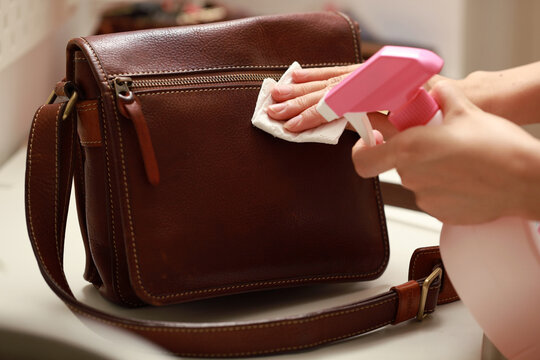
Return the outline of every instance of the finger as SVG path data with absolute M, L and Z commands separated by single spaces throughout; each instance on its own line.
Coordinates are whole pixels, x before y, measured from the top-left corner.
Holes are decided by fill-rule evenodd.
M 314 81 L 306 83 L 298 84 L 285 84 L 281 85 L 279 84 L 275 86 L 271 93 L 273 99 L 277 102 L 281 102 L 292 99 L 314 92 L 324 89 L 328 86 L 326 81 Z
M 424 84 L 424 88 L 428 91 L 430 91 L 438 82 L 449 79 L 445 77 L 437 74 L 433 76 Z
M 269 106 L 267 110 L 267 114 L 272 118 L 278 120 L 288 120 L 298 115 L 310 107 L 318 103 L 319 100 L 324 96 L 325 92 L 324 90 L 320 90 L 315 92 L 304 95 L 287 101 L 275 104 Z
M 316 109 L 316 105 L 313 105 L 298 115 L 288 121 L 283 126 L 288 130 L 292 132 L 300 132 L 317 127 L 318 126 L 327 122 L 319 113 Z
M 384 143 L 384 137 L 381 132 L 377 130 L 373 130 L 373 134 L 375 141 L 375 145 L 378 145 Z M 362 138 L 360 138 L 358 142 L 360 142 L 361 143 L 357 145 L 359 146 L 368 146 Z
M 476 107 L 455 84 L 450 81 L 440 81 L 435 84 L 431 91 L 431 94 L 440 107 L 445 117 L 449 115 L 458 115 L 468 110 L 475 109 Z
M 379 131 L 377 130 L 373 130 L 375 141 L 377 146 L 384 143 L 384 138 L 383 134 Z
M 381 173 L 394 168 L 395 166 L 395 159 L 392 142 L 382 143 L 376 146 L 368 146 L 361 140 L 359 140 L 352 149 L 352 157 L 354 166 L 357 173 L 361 176 L 365 178 L 373 177 L 378 175 Z
M 372 112 L 367 114 L 373 129 L 378 129 L 385 139 L 390 139 L 399 132 L 388 120 L 388 116 L 382 113 L 378 112 Z M 351 131 L 356 132 L 350 123 L 347 123 L 346 129 Z
M 293 81 L 297 83 L 301 83 L 313 81 L 324 80 L 338 76 L 348 74 L 358 68 L 361 64 L 354 64 L 354 65 L 331 67 L 317 68 L 301 69 L 293 71 L 292 75 Z
M 377 112 L 373 112 L 371 113 L 367 113 L 373 128 L 379 130 L 383 135 L 385 139 L 390 139 L 399 132 L 388 120 L 387 115 Z

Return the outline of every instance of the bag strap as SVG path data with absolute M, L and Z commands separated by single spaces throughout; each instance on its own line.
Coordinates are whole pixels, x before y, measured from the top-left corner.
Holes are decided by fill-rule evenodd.
M 379 295 L 350 304 L 285 318 L 258 321 L 217 323 L 189 323 L 142 320 L 118 317 L 101 311 L 78 301 L 74 296 L 66 279 L 63 267 L 63 251 L 66 221 L 75 161 L 76 139 L 76 123 L 74 115 L 65 116 L 66 102 L 44 105 L 38 109 L 33 120 L 28 144 L 25 200 L 28 231 L 41 273 L 50 287 L 75 314 L 136 333 L 160 345 L 177 355 L 200 357 L 237 357 L 270 354 L 310 348 L 361 334 L 389 324 L 394 324 L 433 312 L 439 300 L 443 302 L 456 299 L 454 294 L 447 295 L 452 290 L 441 277 L 440 256 L 436 247 L 414 252 L 410 275 L 414 279 Z M 446 295 L 440 300 L 441 283 Z

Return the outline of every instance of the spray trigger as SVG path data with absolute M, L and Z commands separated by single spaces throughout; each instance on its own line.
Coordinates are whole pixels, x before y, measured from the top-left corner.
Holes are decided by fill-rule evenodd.
M 344 118 L 350 123 L 360 136 L 364 142 L 367 146 L 375 146 L 376 144 L 375 138 L 373 134 L 373 130 L 367 114 L 366 112 L 350 112 L 344 114 Z

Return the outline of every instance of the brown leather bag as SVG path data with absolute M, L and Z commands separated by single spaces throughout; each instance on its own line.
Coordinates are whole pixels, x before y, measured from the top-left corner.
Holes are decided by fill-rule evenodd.
M 77 38 L 68 43 L 66 80 L 59 84 L 48 103 L 37 110 L 30 133 L 27 160 L 26 194 L 27 226 L 38 263 L 47 283 L 75 313 L 140 334 L 175 353 L 186 356 L 250 356 L 303 349 L 357 335 L 376 328 L 433 312 L 442 286 L 437 269 L 425 283 L 423 279 L 441 266 L 437 248 L 415 252 L 411 265 L 410 282 L 370 299 L 292 318 L 240 323 L 195 324 L 127 319 L 104 313 L 77 301 L 68 286 L 62 266 L 64 233 L 71 185 L 74 181 L 80 226 L 87 256 L 85 277 L 108 299 L 124 306 L 162 305 L 238 293 L 327 282 L 360 281 L 375 279 L 386 269 L 389 253 L 386 225 L 378 180 L 357 177 L 349 157 L 357 136 L 351 132 L 344 134 L 338 145 L 296 144 L 279 140 L 251 126 L 250 119 L 263 77 L 279 77 L 294 60 L 304 67 L 333 66 L 360 63 L 360 30 L 347 16 L 337 13 L 312 13 L 300 15 L 268 16 L 200 26 L 160 29 Z M 442 303 L 452 298 L 452 287 L 444 285 Z M 66 98 L 54 102 L 57 95 Z

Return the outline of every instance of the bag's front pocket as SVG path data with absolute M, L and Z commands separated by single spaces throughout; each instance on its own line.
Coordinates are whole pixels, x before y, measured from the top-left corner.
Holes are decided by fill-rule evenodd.
M 322 282 L 364 280 L 378 277 L 385 267 L 388 257 L 388 246 L 376 180 L 364 180 L 355 175 L 349 152 L 356 139 L 354 134 L 344 134 L 339 145 L 295 144 L 279 140 L 253 127 L 250 121 L 262 78 L 281 75 L 262 71 L 255 74 L 225 74 L 191 77 L 181 83 L 176 79 L 121 79 L 117 91 L 117 120 L 122 184 L 126 202 L 123 223 L 128 265 L 132 287 L 142 301 L 158 305 L 241 292 Z M 121 102 L 132 98 L 145 123 L 148 139 L 142 138 L 130 112 L 120 110 Z M 147 150 L 146 142 L 150 140 L 160 180 L 152 184 L 143 152 Z

